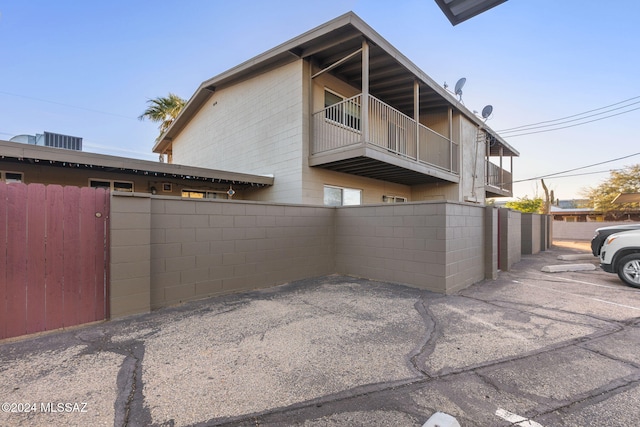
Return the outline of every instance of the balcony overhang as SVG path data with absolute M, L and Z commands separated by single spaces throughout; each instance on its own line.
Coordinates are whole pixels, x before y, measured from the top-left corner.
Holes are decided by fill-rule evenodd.
M 512 191 L 508 189 L 504 188 L 501 189 L 501 188 L 488 184 L 486 185 L 485 186 L 485 193 L 487 198 L 500 197 L 512 197 L 513 195 Z
M 411 185 L 442 182 L 459 183 L 459 176 L 431 165 L 421 163 L 411 159 L 407 159 L 392 153 L 388 153 L 372 144 L 359 143 L 350 146 L 311 155 L 309 159 L 309 166 L 318 167 L 335 171 L 406 185 Z

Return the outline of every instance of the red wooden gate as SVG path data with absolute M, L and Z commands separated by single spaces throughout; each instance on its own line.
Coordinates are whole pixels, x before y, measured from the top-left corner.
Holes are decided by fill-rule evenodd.
M 83 188 L 68 186 L 12 183 L 8 184 L 0 182 L 0 339 L 71 326 L 108 318 L 108 280 L 109 192 L 103 189 Z

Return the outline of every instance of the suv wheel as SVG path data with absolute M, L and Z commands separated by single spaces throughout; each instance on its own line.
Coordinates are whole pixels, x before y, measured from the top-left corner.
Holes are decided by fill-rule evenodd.
M 624 256 L 617 264 L 617 273 L 620 279 L 628 285 L 634 287 L 640 288 L 640 253 L 635 253 Z

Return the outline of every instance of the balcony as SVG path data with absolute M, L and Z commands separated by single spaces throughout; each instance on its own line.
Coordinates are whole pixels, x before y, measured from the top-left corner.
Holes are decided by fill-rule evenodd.
M 487 160 L 486 163 L 486 170 L 485 174 L 486 178 L 485 191 L 487 197 L 507 197 L 513 195 L 512 188 L 512 173 Z
M 367 105 L 363 105 L 363 95 L 359 94 L 353 97 L 332 105 L 313 114 L 313 134 L 311 145 L 310 165 L 347 173 L 408 185 L 437 182 L 459 182 L 458 144 L 448 138 L 417 122 L 413 119 L 372 96 L 367 96 Z M 361 119 L 366 113 L 366 120 Z

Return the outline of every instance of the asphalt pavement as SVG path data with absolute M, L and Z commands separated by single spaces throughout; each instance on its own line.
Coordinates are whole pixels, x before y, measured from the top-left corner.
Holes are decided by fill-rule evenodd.
M 438 410 L 456 417 L 461 426 L 635 426 L 640 418 L 640 290 L 624 286 L 616 276 L 597 270 L 544 273 L 541 267 L 572 262 L 557 259 L 558 255 L 585 253 L 586 245 L 557 245 L 542 253 L 525 257 L 509 272 L 500 272 L 497 280 L 481 282 L 457 294 L 445 296 L 400 285 L 342 276 L 330 276 L 300 281 L 273 288 L 188 303 L 142 315 L 19 340 L 0 342 L 0 426 L 219 426 L 421 426 Z M 597 258 L 580 260 L 597 265 Z

